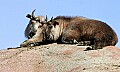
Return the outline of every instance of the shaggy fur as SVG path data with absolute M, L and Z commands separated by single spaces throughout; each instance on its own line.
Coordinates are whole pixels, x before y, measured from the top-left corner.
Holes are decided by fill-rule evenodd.
M 112 46 L 116 45 L 117 41 L 118 43 L 118 38 L 116 34 L 112 28 L 108 25 L 105 23 L 101 21 L 90 19 L 82 17 L 69 17 L 63 16 L 59 16 L 47 23 L 48 25 L 46 32 L 47 36 L 47 40 L 53 40 L 54 42 L 61 43 L 78 43 L 82 41 L 89 41 L 91 42 L 90 47 L 91 45 L 93 49 L 100 49 L 106 46 L 108 46 L 112 45 Z

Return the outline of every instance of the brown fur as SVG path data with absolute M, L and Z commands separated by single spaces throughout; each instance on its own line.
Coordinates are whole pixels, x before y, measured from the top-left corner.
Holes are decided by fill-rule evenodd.
M 89 41 L 92 43 L 90 44 L 93 48 L 94 49 L 100 49 L 106 46 L 108 46 L 112 45 L 112 46 L 116 45 L 116 44 L 118 41 L 117 35 L 116 34 L 112 28 L 110 26 L 103 22 L 96 20 L 86 18 L 82 17 L 71 17 L 59 16 L 57 17 L 53 20 L 48 22 L 48 26 L 46 30 L 47 41 L 48 40 L 53 40 L 54 42 L 63 43 L 77 43 L 83 41 Z

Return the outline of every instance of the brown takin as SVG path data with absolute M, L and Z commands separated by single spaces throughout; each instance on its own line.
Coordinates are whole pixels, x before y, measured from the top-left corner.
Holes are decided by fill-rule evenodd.
M 71 44 L 84 42 L 88 42 L 91 47 L 92 45 L 92 49 L 100 49 L 106 46 L 111 46 L 109 45 L 113 46 L 116 45 L 117 41 L 118 43 L 118 38 L 116 34 L 112 28 L 108 25 L 105 23 L 101 21 L 90 19 L 82 17 L 71 17 L 63 16 L 59 16 L 55 18 L 50 20 L 51 21 L 47 22 L 46 33 L 45 32 L 46 41 L 51 41 L 59 43 Z
M 32 46 L 37 44 L 37 42 L 43 42 L 45 35 L 44 37 L 44 33 L 45 29 L 44 31 L 45 27 L 45 23 L 44 25 L 41 25 L 44 23 L 41 23 L 45 21 L 46 23 L 47 17 L 46 15 L 46 19 L 44 16 L 35 16 L 34 14 L 35 10 L 31 13 L 33 14 L 27 14 L 27 16 L 26 17 L 30 19 L 29 23 L 26 28 L 25 31 L 25 37 L 29 38 L 27 39 L 29 40 L 25 40 L 22 44 L 21 42 L 20 47 Z

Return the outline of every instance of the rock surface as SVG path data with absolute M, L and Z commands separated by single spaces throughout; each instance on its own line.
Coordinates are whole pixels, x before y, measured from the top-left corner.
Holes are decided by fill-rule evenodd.
M 0 51 L 0 72 L 120 72 L 120 49 L 114 46 L 109 46 L 105 47 L 102 49 L 96 50 L 84 51 L 86 47 L 82 46 L 71 45 L 59 44 L 51 44 L 47 45 L 43 45 L 34 47 L 27 47 L 15 49 L 3 50 Z

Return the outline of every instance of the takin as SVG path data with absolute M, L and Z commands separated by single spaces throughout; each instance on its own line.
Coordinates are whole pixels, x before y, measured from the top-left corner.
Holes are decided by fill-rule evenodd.
M 118 41 L 118 38 L 116 34 L 112 28 L 107 24 L 101 21 L 90 19 L 82 17 L 71 17 L 63 16 L 59 16 L 47 22 L 46 33 L 44 34 L 46 34 L 45 38 L 46 36 L 46 41 L 50 41 L 59 43 L 68 44 L 80 43 L 81 45 L 81 41 L 82 42 L 90 43 L 88 44 L 93 48 L 87 48 L 90 49 L 100 49 L 106 46 L 115 46 Z
M 26 28 L 26 26 L 25 33 L 24 34 L 25 34 L 25 37 L 29 39 L 24 41 L 23 43 L 20 44 L 20 47 L 32 46 L 37 44 L 37 42 L 41 42 L 41 40 L 44 38 L 40 39 L 41 37 L 43 37 L 43 29 L 46 29 L 43 27 L 43 25 L 42 25 L 43 23 L 42 22 L 47 22 L 47 15 L 46 15 L 46 18 L 44 16 L 36 16 L 34 15 L 35 10 L 34 11 L 32 11 L 32 14 L 27 14 L 26 17 L 30 19 L 29 23 Z M 40 39 L 40 40 L 39 39 Z
M 24 32 L 26 38 L 28 38 L 29 39 L 33 37 L 37 31 L 38 26 L 42 25 L 39 23 L 46 20 L 44 16 L 35 16 L 34 14 L 35 10 L 33 10 L 31 15 L 29 14 L 26 15 L 26 17 L 30 19 L 29 23 L 26 28 L 25 30 L 25 34 Z

